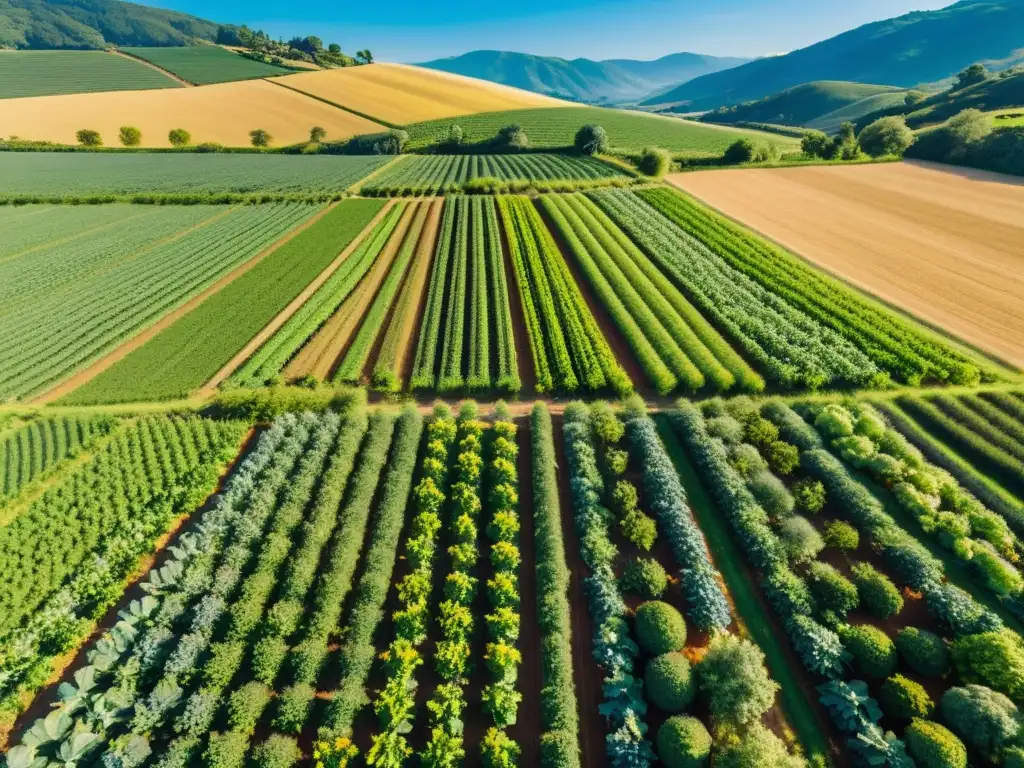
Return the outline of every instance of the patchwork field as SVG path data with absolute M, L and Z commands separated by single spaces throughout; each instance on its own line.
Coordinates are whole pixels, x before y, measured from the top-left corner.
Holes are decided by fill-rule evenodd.
M 683 156 L 702 157 L 721 155 L 728 146 L 740 138 L 751 138 L 775 144 L 785 149 L 799 149 L 799 140 L 775 134 L 707 125 L 685 120 L 636 112 L 592 107 L 576 107 L 539 105 L 546 108 L 523 109 L 476 114 L 450 119 L 419 119 L 428 121 L 407 125 L 412 150 L 437 143 L 445 137 L 451 124 L 457 124 L 464 130 L 464 139 L 468 144 L 492 140 L 501 128 L 510 124 L 520 124 L 528 137 L 532 147 L 550 149 L 571 147 L 576 133 L 583 125 L 595 123 L 606 128 L 612 149 L 627 152 L 639 152 L 650 146 L 661 147 Z
M 181 84 L 152 68 L 124 57 L 100 51 L 0 51 L 0 99 L 90 92 L 178 88 Z
M 250 146 L 249 131 L 263 129 L 270 133 L 276 146 L 308 141 L 312 126 L 324 127 L 330 139 L 338 140 L 361 134 L 383 130 L 379 124 L 262 80 L 255 80 L 165 91 L 135 91 L 28 98 L 6 100 L 0 116 L 0 136 L 16 135 L 26 139 L 76 144 L 76 131 L 86 128 L 98 131 L 106 145 L 117 145 L 119 128 L 128 124 L 142 130 L 142 147 L 169 147 L 168 132 L 180 128 L 190 132 L 193 143 L 213 142 L 231 146 Z
M 262 78 L 289 74 L 290 70 L 243 57 L 218 46 L 210 45 L 196 45 L 185 47 L 125 47 L 121 49 L 126 53 L 149 62 L 194 85 L 200 85 Z
M 374 64 L 374 65 L 291 75 L 276 82 L 379 121 L 397 125 L 482 112 L 567 105 L 560 100 L 488 82 L 406 65 L 394 64 Z
M 376 156 L 321 156 L 230 154 L 108 154 L 88 153 L 0 152 L 0 198 L 74 197 L 95 195 L 257 193 L 299 194 L 340 193 L 392 159 Z
M 904 163 L 872 166 L 708 172 L 678 175 L 672 182 L 730 216 L 741 221 L 805 257 L 874 294 L 1014 364 L 1024 363 L 1024 186 L 994 174 Z

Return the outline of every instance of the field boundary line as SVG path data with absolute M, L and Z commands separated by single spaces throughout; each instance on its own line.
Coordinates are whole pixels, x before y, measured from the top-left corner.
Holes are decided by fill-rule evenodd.
M 276 81 L 280 76 L 276 78 L 262 78 L 263 80 L 291 91 L 362 118 L 387 128 L 390 129 L 399 129 L 403 126 L 389 122 L 362 112 L 355 110 L 323 97 L 317 96 L 301 89 Z
M 355 195 L 361 195 L 362 189 L 366 182 L 381 174 L 384 171 L 392 167 L 400 162 L 403 158 L 408 156 L 403 154 L 393 155 L 390 160 L 371 172 L 370 174 L 355 182 L 346 189 L 346 192 Z
M 318 211 L 259 253 L 233 269 L 187 301 L 92 363 L 56 385 L 27 401 L 34 405 L 48 405 L 85 384 L 172 325 L 229 284 L 249 271 L 284 244 L 322 218 L 336 204 L 331 204 Z
M 1020 367 L 1004 359 L 995 352 L 988 351 L 958 336 L 936 324 L 899 305 L 876 294 L 866 286 L 837 272 L 831 268 L 817 262 L 797 249 L 782 242 L 735 216 L 730 214 L 669 178 L 668 183 L 671 187 L 696 200 L 702 205 L 737 225 L 755 234 L 776 247 L 796 257 L 806 265 L 856 292 L 859 297 L 876 305 L 877 309 L 895 314 L 897 318 L 917 324 L 926 337 L 931 336 L 932 340 L 952 345 L 954 350 L 990 367 L 995 364 L 1004 370 L 997 371 L 1004 376 L 1010 374 L 1018 376 L 1024 372 Z
M 356 237 L 307 287 L 226 364 L 199 391 L 204 394 L 211 393 L 278 331 L 319 289 L 341 266 L 362 243 L 367 236 L 379 223 L 394 204 L 390 199 Z
M 149 61 L 118 49 L 112 49 L 107 52 L 113 55 L 129 59 L 142 64 L 161 73 L 182 86 L 187 88 L 198 87 L 193 83 L 184 79 L 177 75 Z M 154 90 L 152 89 L 129 89 L 132 90 Z

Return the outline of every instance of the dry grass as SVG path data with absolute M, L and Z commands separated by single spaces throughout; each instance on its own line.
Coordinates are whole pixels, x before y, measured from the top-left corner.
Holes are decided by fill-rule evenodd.
M 400 125 L 476 113 L 540 107 L 572 106 L 567 102 L 489 82 L 412 66 L 395 64 L 374 64 L 321 72 L 296 74 L 276 79 L 282 84 L 386 122 Z
M 0 135 L 74 144 L 76 130 L 87 128 L 99 131 L 106 145 L 116 145 L 119 128 L 125 125 L 137 126 L 142 131 L 144 147 L 168 147 L 168 131 L 182 127 L 191 133 L 193 143 L 215 142 L 230 146 L 249 146 L 249 131 L 260 127 L 273 135 L 275 146 L 307 141 L 310 128 L 317 124 L 326 129 L 329 139 L 336 140 L 384 130 L 380 125 L 262 80 L 202 86 L 197 88 L 66 95 L 5 100 L 0 116 Z M 331 73 L 310 73 L 316 77 Z
M 947 166 L 901 163 L 881 165 L 711 171 L 671 176 L 670 182 L 825 268 L 889 302 L 1017 366 L 1024 366 L 1024 185 L 1018 178 Z

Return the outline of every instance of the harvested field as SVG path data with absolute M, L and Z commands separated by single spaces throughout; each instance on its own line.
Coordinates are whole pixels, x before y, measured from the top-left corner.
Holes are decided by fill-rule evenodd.
M 1018 366 L 1024 365 L 1024 187 L 1018 181 L 995 174 L 920 164 L 901 163 L 869 166 L 717 171 L 672 176 L 670 182 L 867 291 Z
M 374 64 L 374 65 L 291 75 L 277 80 L 280 84 L 376 119 L 399 125 L 481 112 L 541 107 L 568 106 L 566 102 L 513 88 L 470 78 L 400 64 Z
M 168 131 L 180 127 L 190 132 L 193 143 L 214 142 L 230 146 L 249 146 L 249 131 L 260 128 L 270 132 L 274 145 L 286 145 L 308 140 L 310 128 L 315 125 L 323 127 L 332 141 L 383 130 L 379 124 L 261 80 L 191 88 L 6 99 L 0 121 L 0 135 L 17 135 L 23 138 L 73 144 L 77 130 L 85 128 L 97 130 L 106 145 L 116 145 L 119 128 L 124 125 L 135 125 L 142 131 L 142 147 L 168 147 Z

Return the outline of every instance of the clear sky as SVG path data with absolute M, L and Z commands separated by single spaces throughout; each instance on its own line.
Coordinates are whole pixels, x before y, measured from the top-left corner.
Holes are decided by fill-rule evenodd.
M 379 60 L 414 62 L 455 55 L 478 49 L 496 49 L 565 57 L 652 59 L 670 53 L 685 51 L 714 55 L 755 56 L 791 51 L 866 23 L 918 10 L 932 10 L 952 4 L 953 0 L 860 0 L 849 2 L 830 0 L 516 0 L 389 0 L 385 2 L 338 0 L 316 3 L 273 0 L 141 0 L 147 4 L 188 12 L 211 20 L 259 27 L 275 37 L 314 34 L 329 42 L 338 42 L 347 53 L 368 46 Z

